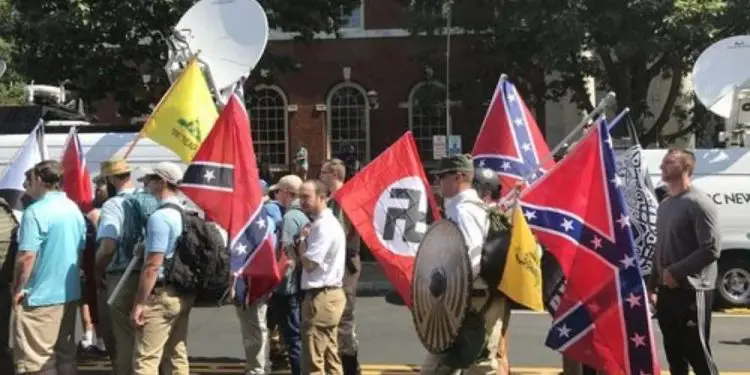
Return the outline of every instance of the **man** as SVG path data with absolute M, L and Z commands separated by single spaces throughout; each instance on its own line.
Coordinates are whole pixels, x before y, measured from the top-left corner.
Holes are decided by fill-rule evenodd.
M 510 374 L 507 346 L 507 333 L 509 321 L 511 314 L 511 303 L 502 295 L 497 297 L 505 300 L 502 304 L 504 307 L 501 317 L 495 325 L 489 339 L 488 348 L 489 356 L 495 356 L 495 360 L 490 362 L 497 365 L 497 374 Z M 501 194 L 501 188 L 499 178 L 493 169 L 485 168 L 481 168 L 476 171 L 473 182 L 473 186 L 479 196 L 486 206 L 491 207 L 499 207 L 503 210 L 508 208 L 500 204 Z
M 719 373 L 710 348 L 711 312 L 717 275 L 717 264 L 721 248 L 718 226 L 717 208 L 705 193 L 690 184 L 695 164 L 694 153 L 683 149 L 670 149 L 661 163 L 662 179 L 667 187 L 669 196 L 659 206 L 657 213 L 657 240 L 652 269 L 648 284 L 650 300 L 656 305 L 657 317 L 663 336 L 663 343 L 671 375 L 688 375 L 690 366 L 697 375 Z
M 290 259 L 288 268 L 280 284 L 275 290 L 270 302 L 269 311 L 273 310 L 277 324 L 282 334 L 292 375 L 297 375 L 301 374 L 300 360 L 301 350 L 300 323 L 300 312 L 301 294 L 299 288 L 299 280 L 301 269 L 295 266 L 294 259 L 296 240 L 299 236 L 303 227 L 311 221 L 302 210 L 298 198 L 299 191 L 303 182 L 300 177 L 293 175 L 285 175 L 272 188 L 275 192 L 276 201 L 283 206 L 285 211 L 281 225 L 279 253 L 284 252 Z
M 472 308 L 477 311 L 484 311 L 483 317 L 486 329 L 486 338 L 490 345 L 495 346 L 499 341 L 498 332 L 502 332 L 502 322 L 498 322 L 506 310 L 506 301 L 497 290 L 496 286 L 490 287 L 478 276 L 480 271 L 482 247 L 489 230 L 489 222 L 484 204 L 472 186 L 472 182 L 474 178 L 474 169 L 472 159 L 467 155 L 456 155 L 443 158 L 435 172 L 438 178 L 441 195 L 444 197 L 445 213 L 448 219 L 454 222 L 462 233 L 467 247 L 473 274 L 475 278 L 472 295 Z M 421 374 L 460 374 L 459 369 L 450 368 L 441 362 L 441 355 L 428 354 L 421 369 Z M 474 374 L 485 373 L 489 370 L 479 365 L 474 365 L 462 374 Z M 490 365 L 491 369 L 497 369 L 497 360 L 493 355 L 490 359 Z M 497 333 L 494 341 L 491 336 L 493 332 Z
M 270 323 L 276 315 L 269 315 L 268 296 L 264 296 L 249 304 L 242 298 L 242 302 L 236 301 L 235 312 L 240 323 L 242 339 L 246 359 L 245 368 L 245 375 L 265 374 L 270 372 L 270 352 L 269 337 Z M 273 232 L 279 232 L 276 228 L 280 228 L 282 217 L 280 205 L 275 201 L 264 199 L 262 212 L 271 222 Z M 262 192 L 266 193 L 268 189 L 267 183 L 261 179 L 260 184 Z
M 10 330 L 12 307 L 12 299 L 11 292 L 9 287 L 12 283 L 14 268 L 14 264 L 18 248 L 17 235 L 18 227 L 18 223 L 11 207 L 3 198 L 0 198 L 0 256 L 2 259 L 2 267 L 0 270 L 0 295 L 0 369 L 12 369 L 14 368 L 12 351 L 10 347 L 11 332 Z M 9 370 L 9 375 L 15 373 L 11 370 Z
M 98 248 L 96 252 L 95 274 L 99 284 L 106 288 L 106 294 L 101 297 L 105 301 L 109 298 L 118 284 L 134 255 L 136 246 L 142 239 L 146 220 L 128 211 L 128 199 L 135 198 L 150 210 L 154 210 L 158 203 L 152 195 L 143 192 L 137 193 L 131 178 L 132 168 L 125 159 L 114 159 L 100 163 L 101 177 L 105 179 L 110 198 L 101 206 L 97 233 Z M 111 326 L 112 338 L 106 341 L 106 345 L 110 352 L 114 351 L 112 358 L 114 374 L 119 375 L 130 375 L 132 371 L 134 329 L 130 319 L 130 312 L 134 302 L 138 283 L 139 264 L 126 280 L 118 295 L 114 299 L 112 304 L 106 308 Z
M 177 188 L 182 179 L 183 173 L 178 165 L 168 162 L 161 162 L 153 167 L 152 173 L 146 177 L 146 188 L 160 202 L 160 208 L 153 212 L 148 219 L 143 268 L 140 274 L 135 300 L 131 314 L 132 323 L 136 326 L 133 359 L 133 375 L 157 375 L 163 353 L 167 352 L 170 357 L 168 361 L 173 375 L 190 375 L 187 348 L 187 337 L 190 311 L 195 301 L 195 296 L 181 295 L 164 282 L 164 261 L 173 257 L 178 237 L 182 234 L 183 228 L 182 212 L 173 207 L 164 206 L 168 204 L 183 207 L 182 203 L 177 194 Z
M 19 231 L 19 247 L 12 290 L 15 316 L 14 339 L 14 360 L 17 373 L 45 373 L 67 375 L 76 374 L 76 344 L 74 340 L 77 305 L 81 295 L 78 261 L 85 244 L 86 227 L 83 216 L 78 206 L 61 191 L 62 167 L 58 161 L 47 160 L 34 165 L 25 184 L 26 193 L 35 201 L 24 211 Z
M 346 296 L 342 288 L 345 269 L 346 241 L 344 230 L 339 222 L 327 205 L 328 190 L 321 181 L 307 181 L 300 187 L 300 203 L 302 208 L 313 218 L 313 222 L 302 229 L 298 247 L 298 262 L 302 265 L 301 288 L 305 293 L 301 308 L 302 332 L 304 366 L 303 373 L 313 375 L 341 375 L 343 372 L 339 350 L 337 331 L 346 303 Z
M 108 316 L 102 317 L 103 308 L 107 306 L 100 303 L 99 288 L 95 279 L 95 253 L 97 249 L 96 236 L 96 229 L 99 220 L 100 210 L 104 202 L 109 198 L 105 179 L 100 176 L 93 180 L 95 186 L 93 208 L 85 214 L 87 230 L 86 237 L 86 244 L 81 262 L 83 299 L 79 308 L 81 323 L 84 332 L 78 346 L 81 355 L 94 357 L 106 354 L 106 347 L 104 337 L 108 337 L 108 326 L 102 318 L 108 319 Z M 105 300 L 107 296 L 102 296 Z
M 345 214 L 337 202 L 329 196 L 329 207 L 344 229 L 346 236 L 346 248 L 345 271 L 343 283 L 347 299 L 346 306 L 339 327 L 339 348 L 345 375 L 357 375 L 361 373 L 358 357 L 358 344 L 356 336 L 354 317 L 354 311 L 356 298 L 357 286 L 361 271 L 360 250 L 360 238 L 354 226 L 350 223 Z M 320 177 L 332 195 L 343 186 L 346 175 L 346 168 L 343 161 L 339 159 L 333 159 L 325 162 L 321 169 Z

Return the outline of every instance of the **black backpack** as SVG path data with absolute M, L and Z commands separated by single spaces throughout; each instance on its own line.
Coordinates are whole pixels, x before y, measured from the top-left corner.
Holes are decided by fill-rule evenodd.
M 221 235 L 217 228 L 209 224 L 196 213 L 185 212 L 183 208 L 173 203 L 166 203 L 159 208 L 173 208 L 180 212 L 183 222 L 183 230 L 176 242 L 173 257 L 165 262 L 165 280 L 166 284 L 174 287 L 177 292 L 196 296 L 195 307 L 215 307 L 226 303 L 230 284 L 230 260 L 229 253 Z

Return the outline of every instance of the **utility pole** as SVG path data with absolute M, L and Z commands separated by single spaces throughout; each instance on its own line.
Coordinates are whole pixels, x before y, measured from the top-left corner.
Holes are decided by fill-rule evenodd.
M 446 136 L 450 135 L 452 131 L 451 106 L 450 88 L 451 90 L 450 69 L 451 44 L 452 22 L 452 10 L 453 0 L 446 0 L 443 5 L 443 12 L 446 18 L 446 59 L 445 63 L 446 69 L 445 76 L 446 74 L 445 91 L 446 95 L 445 99 L 446 131 Z

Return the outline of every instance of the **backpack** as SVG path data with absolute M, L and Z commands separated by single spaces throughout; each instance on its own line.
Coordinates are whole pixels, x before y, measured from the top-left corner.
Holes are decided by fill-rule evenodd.
M 172 208 L 180 212 L 183 224 L 182 232 L 176 241 L 173 257 L 165 261 L 165 284 L 172 286 L 179 293 L 196 296 L 195 307 L 215 307 L 224 304 L 230 287 L 230 257 L 221 235 L 217 228 L 199 217 L 197 213 L 187 212 L 181 207 L 172 203 L 166 203 L 158 209 Z
M 136 192 L 123 195 L 124 199 L 122 205 L 124 213 L 124 220 L 122 226 L 120 239 L 118 243 L 118 248 L 110 264 L 115 265 L 127 264 L 132 259 L 135 246 L 139 243 L 144 241 L 145 237 L 145 230 L 149 216 L 157 209 L 159 204 L 157 199 L 152 195 L 145 192 Z
M 488 206 L 480 202 L 468 201 L 486 210 L 489 223 L 488 233 L 486 237 L 481 251 L 479 276 L 489 285 L 495 286 L 500 285 L 510 243 L 510 231 L 511 227 L 508 219 L 497 206 Z

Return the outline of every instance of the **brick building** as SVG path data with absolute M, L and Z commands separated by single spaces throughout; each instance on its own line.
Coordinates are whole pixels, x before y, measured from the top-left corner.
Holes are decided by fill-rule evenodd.
M 485 110 L 469 111 L 460 100 L 452 100 L 450 125 L 446 118 L 445 66 L 443 61 L 431 66 L 419 60 L 420 52 L 427 51 L 445 54 L 445 36 L 428 37 L 412 36 L 405 28 L 405 11 L 397 0 L 367 0 L 350 15 L 348 24 L 338 35 L 321 35 L 309 44 L 294 42 L 290 34 L 272 31 L 268 48 L 273 54 L 292 57 L 300 66 L 295 72 L 260 71 L 263 77 L 246 90 L 247 103 L 251 118 L 257 151 L 265 155 L 276 170 L 286 170 L 300 145 L 308 148 L 311 172 L 315 173 L 321 162 L 337 152 L 345 142 L 354 143 L 363 162 L 371 160 L 409 129 L 413 131 L 426 164 L 432 163 L 432 135 L 461 134 L 465 151 L 469 149 L 481 122 Z M 470 72 L 465 65 L 471 62 L 461 54 L 463 35 L 454 35 L 451 40 L 451 79 L 462 79 L 461 75 Z

